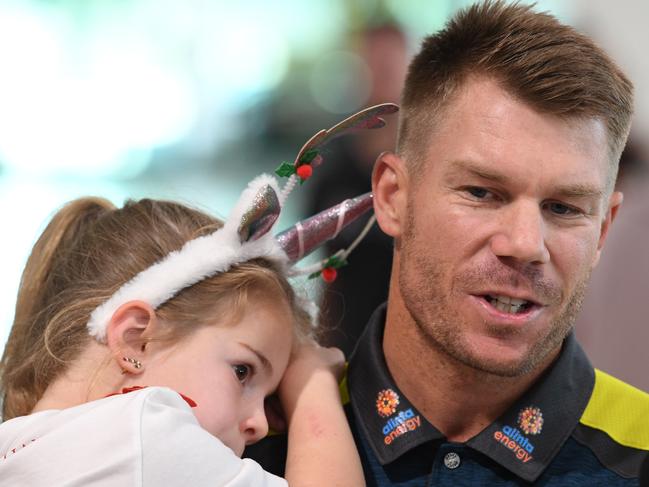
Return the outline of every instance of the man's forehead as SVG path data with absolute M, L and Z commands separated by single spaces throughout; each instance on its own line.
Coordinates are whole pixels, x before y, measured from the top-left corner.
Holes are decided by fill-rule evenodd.
M 552 113 L 538 107 L 533 103 L 520 96 L 504 82 L 492 76 L 476 74 L 468 76 L 458 85 L 445 95 L 444 100 L 437 100 L 428 108 L 419 106 L 415 111 L 422 113 L 424 117 L 417 117 L 419 122 L 425 122 L 427 133 L 432 135 L 443 131 L 445 127 L 456 125 L 468 117 L 478 118 L 483 117 L 495 122 L 500 118 L 507 118 L 513 107 L 525 108 L 530 112 L 555 121 L 560 125 L 568 127 L 573 133 L 582 135 L 576 143 L 588 136 L 595 134 L 604 141 L 608 141 L 608 133 L 606 123 L 601 118 L 593 116 L 587 116 L 577 113 Z M 408 117 L 408 110 L 402 110 L 400 117 Z
M 598 118 L 578 117 L 562 117 L 541 112 L 515 97 L 495 81 L 480 78 L 466 82 L 438 115 L 425 139 L 425 147 L 421 147 L 428 162 L 446 158 L 458 159 L 474 155 L 479 159 L 499 161 L 518 160 L 534 165 L 539 164 L 550 158 L 560 159 L 565 166 L 572 166 L 574 161 L 586 162 L 582 169 L 591 173 L 601 173 L 608 182 L 607 173 L 615 170 L 608 147 L 608 133 L 604 122 Z

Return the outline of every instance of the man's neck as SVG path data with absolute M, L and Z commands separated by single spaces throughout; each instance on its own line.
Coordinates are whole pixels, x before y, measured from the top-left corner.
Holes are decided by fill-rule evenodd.
M 433 345 L 407 313 L 388 306 L 383 343 L 384 352 L 388 368 L 399 389 L 426 419 L 444 434 L 451 442 L 464 442 L 476 435 L 500 416 L 532 385 L 553 361 L 558 353 L 553 354 L 531 372 L 517 377 L 502 377 L 472 368 L 458 361 Z

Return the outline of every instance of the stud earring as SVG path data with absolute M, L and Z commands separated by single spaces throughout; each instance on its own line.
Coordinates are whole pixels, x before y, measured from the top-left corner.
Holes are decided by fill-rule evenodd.
M 139 369 L 142 367 L 142 363 L 139 360 L 128 357 L 123 357 L 123 360 L 132 364 L 134 364 L 133 365 L 135 369 Z

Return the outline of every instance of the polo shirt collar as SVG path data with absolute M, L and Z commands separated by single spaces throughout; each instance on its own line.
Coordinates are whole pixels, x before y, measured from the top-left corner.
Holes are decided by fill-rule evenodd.
M 382 345 L 386 306 L 382 305 L 373 314 L 351 357 L 347 377 L 352 408 L 359 426 L 367 439 L 378 461 L 383 465 L 390 463 L 406 452 L 427 441 L 445 438 L 441 432 L 428 422 L 400 391 L 390 374 L 384 357 Z
M 566 338 L 559 357 L 537 382 L 499 418 L 476 436 L 467 441 L 466 445 L 482 453 L 526 481 L 535 481 L 557 454 L 578 423 L 594 388 L 594 370 L 572 333 Z M 428 441 L 445 439 L 444 435 L 425 419 L 400 391 L 390 374 L 386 365 L 382 346 L 386 307 L 382 304 L 373 315 L 351 358 L 348 375 L 351 404 L 357 423 L 362 430 L 379 462 L 383 465 L 390 463 L 408 451 Z

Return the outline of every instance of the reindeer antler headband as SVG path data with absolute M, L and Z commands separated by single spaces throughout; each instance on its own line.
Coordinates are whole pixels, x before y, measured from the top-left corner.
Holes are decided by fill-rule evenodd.
M 93 311 L 87 324 L 90 335 L 102 342 L 106 339 L 106 327 L 112 316 L 119 307 L 131 300 L 143 300 L 156 309 L 183 289 L 218 273 L 227 271 L 234 265 L 257 258 L 263 258 L 286 265 L 288 274 L 320 273 L 325 268 L 334 269 L 343 265 L 347 256 L 366 232 L 367 228 L 352 246 L 304 270 L 294 270 L 294 264 L 326 241 L 333 238 L 346 226 L 371 208 L 372 202 L 370 193 L 343 202 L 293 226 L 276 237 L 271 232 L 280 215 L 281 207 L 299 179 L 306 180 L 311 174 L 313 168 L 322 162 L 321 148 L 334 137 L 355 129 L 384 127 L 385 123 L 379 116 L 396 112 L 399 108 L 393 104 L 384 104 L 368 108 L 348 118 L 331 128 L 317 133 L 304 145 L 293 163 L 283 163 L 276 172 L 279 176 L 290 177 L 281 191 L 275 178 L 264 174 L 249 183 L 222 227 L 211 234 L 186 242 L 181 249 L 170 253 L 161 260 L 136 275 Z

